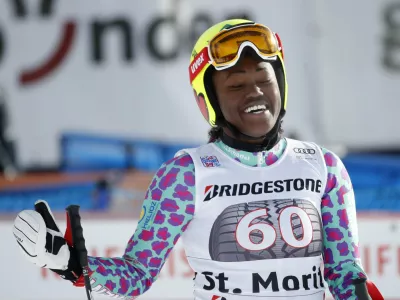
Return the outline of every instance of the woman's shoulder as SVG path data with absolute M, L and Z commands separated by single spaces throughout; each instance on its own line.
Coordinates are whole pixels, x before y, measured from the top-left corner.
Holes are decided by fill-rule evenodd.
M 186 152 L 179 152 L 173 157 L 165 162 L 164 165 L 167 166 L 173 165 L 178 166 L 185 167 L 190 165 L 193 164 L 193 160 L 190 154 Z

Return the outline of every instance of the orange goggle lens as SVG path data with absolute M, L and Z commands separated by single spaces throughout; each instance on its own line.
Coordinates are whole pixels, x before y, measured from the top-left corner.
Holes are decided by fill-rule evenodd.
M 209 44 L 209 54 L 214 66 L 217 67 L 223 67 L 227 65 L 230 65 L 237 60 L 243 46 L 248 45 L 251 47 L 255 48 L 259 55 L 266 57 L 277 55 L 279 51 L 279 44 L 274 33 L 267 27 L 259 24 L 252 24 L 250 25 L 244 25 L 222 31 L 211 40 Z
M 278 35 L 274 33 L 266 26 L 259 24 L 246 24 L 220 31 L 209 43 L 209 46 L 202 49 L 194 58 L 189 66 L 190 82 L 192 82 L 206 65 L 210 63 L 218 70 L 222 70 L 235 65 L 240 56 L 242 49 L 246 46 L 253 48 L 260 57 L 266 59 L 276 56 L 280 53 L 283 60 L 283 49 Z

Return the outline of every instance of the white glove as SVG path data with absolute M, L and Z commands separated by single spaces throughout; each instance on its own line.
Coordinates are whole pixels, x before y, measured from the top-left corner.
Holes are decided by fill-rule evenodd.
M 58 270 L 67 270 L 70 256 L 69 248 L 63 236 L 56 223 L 53 215 L 46 201 L 40 200 L 35 203 L 35 210 L 24 210 L 18 214 L 14 222 L 13 232 L 22 254 L 27 260 L 40 267 Z

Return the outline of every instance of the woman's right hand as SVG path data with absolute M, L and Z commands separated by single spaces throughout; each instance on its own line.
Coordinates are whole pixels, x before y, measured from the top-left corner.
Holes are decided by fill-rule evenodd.
M 27 260 L 40 267 L 50 269 L 65 279 L 75 282 L 82 273 L 82 269 L 75 251 L 71 244 L 72 240 L 69 244 L 61 232 L 56 222 L 49 206 L 45 200 L 40 200 L 35 203 L 35 210 L 25 210 L 20 212 L 14 221 L 13 234 L 20 249 L 22 254 Z M 68 232 L 68 227 L 66 233 Z

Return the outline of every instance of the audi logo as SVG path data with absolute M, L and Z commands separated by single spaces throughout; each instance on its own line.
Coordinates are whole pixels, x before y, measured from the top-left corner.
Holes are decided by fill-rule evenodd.
M 294 148 L 294 152 L 296 153 L 303 154 L 314 154 L 317 152 L 313 149 L 299 148 Z

